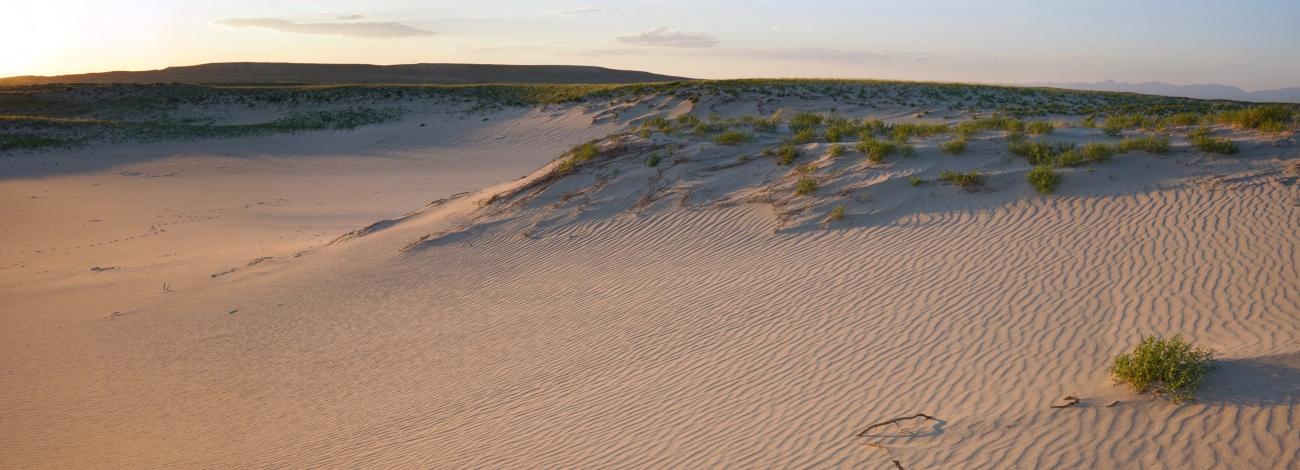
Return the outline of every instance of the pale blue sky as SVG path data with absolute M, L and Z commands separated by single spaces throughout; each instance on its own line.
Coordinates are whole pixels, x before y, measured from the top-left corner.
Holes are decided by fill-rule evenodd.
M 601 2 L 458 1 L 415 1 L 121 0 L 117 1 L 49 0 L 6 6 L 0 21 L 0 75 L 69 73 L 108 70 L 133 70 L 222 61 L 267 61 L 374 63 L 452 62 L 598 65 L 704 78 L 747 77 L 850 77 L 982 82 L 1081 81 L 1163 81 L 1180 84 L 1218 82 L 1254 89 L 1300 86 L 1300 1 L 1213 2 L 1198 0 L 1176 2 L 1072 1 L 780 1 L 776 2 L 680 0 Z

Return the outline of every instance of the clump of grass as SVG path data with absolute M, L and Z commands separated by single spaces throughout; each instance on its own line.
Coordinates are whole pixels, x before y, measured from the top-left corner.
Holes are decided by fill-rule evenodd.
M 1199 137 L 1208 136 L 1211 132 L 1213 130 L 1208 127 L 1199 127 L 1190 130 L 1186 133 L 1189 139 L 1195 139 Z
M 835 158 L 842 156 L 845 150 L 844 145 L 837 143 L 830 145 L 828 150 L 829 156 Z
M 1055 171 L 1054 166 L 1044 164 L 1042 165 L 1037 165 L 1026 174 L 1026 179 L 1035 189 L 1039 194 L 1049 194 L 1053 193 L 1056 187 L 1060 182 L 1061 178 L 1059 174 Z
M 1264 105 L 1247 107 L 1242 109 L 1225 111 L 1219 114 L 1216 120 L 1221 123 L 1244 129 L 1284 129 L 1287 122 L 1292 120 L 1294 113 L 1293 108 L 1285 105 Z
M 1089 142 L 1077 148 L 1078 153 L 1090 161 L 1104 161 L 1108 160 L 1117 153 L 1116 147 L 1102 142 Z
M 926 180 L 918 176 L 912 175 L 914 176 L 909 177 L 909 184 L 912 186 L 918 186 L 926 182 Z
M 675 126 L 673 122 L 661 116 L 657 116 L 646 120 L 641 123 L 641 128 L 645 130 L 656 130 L 665 134 L 670 133 L 675 130 Z
M 1146 136 L 1141 137 L 1125 138 L 1116 145 L 1117 149 L 1119 153 L 1124 153 L 1135 150 L 1141 150 L 1155 154 L 1162 154 L 1167 153 L 1170 149 L 1170 140 L 1166 137 Z
M 753 131 L 758 132 L 775 132 L 780 124 L 780 119 L 776 115 L 766 118 L 751 116 L 742 116 L 739 121 L 741 124 L 750 126 Z
M 891 130 L 892 136 L 895 141 L 905 141 L 912 137 L 925 138 L 950 132 L 950 128 L 945 124 L 939 123 L 902 123 L 893 125 Z
M 945 170 L 940 174 L 938 179 L 960 187 L 968 189 L 982 184 L 983 180 L 983 175 L 975 171 L 965 172 L 958 172 L 949 170 Z
M 794 133 L 788 141 L 790 144 L 804 144 L 816 141 L 817 135 L 814 129 L 808 128 L 809 129 L 804 129 Z
M 576 146 L 569 151 L 567 156 L 562 160 L 559 166 L 560 171 L 566 173 L 571 171 L 576 168 L 579 164 L 590 160 L 598 154 L 598 150 L 592 141 Z
M 1223 154 L 1234 154 L 1238 149 L 1236 143 L 1230 139 L 1222 138 L 1216 138 L 1202 134 L 1191 139 L 1193 146 L 1202 151 L 1207 152 Z
M 1176 127 L 1191 126 L 1199 124 L 1203 121 L 1204 116 L 1199 113 L 1186 112 L 1182 113 L 1176 113 L 1165 117 L 1161 120 L 1160 125 L 1162 127 Z
M 824 118 L 822 115 L 814 113 L 798 113 L 789 120 L 788 127 L 792 132 L 797 133 L 801 131 L 813 129 L 822 124 Z
M 816 180 L 808 176 L 804 176 L 797 181 L 796 188 L 796 193 L 800 195 L 806 195 L 814 193 L 818 188 L 818 184 Z
M 965 151 L 967 144 L 967 139 L 963 137 L 959 137 L 952 140 L 940 144 L 940 149 L 953 155 L 961 154 Z
M 880 140 L 868 137 L 858 142 L 855 149 L 860 152 L 865 153 L 870 161 L 874 163 L 880 163 L 884 161 L 887 156 L 901 150 L 901 146 L 894 142 Z
M 810 163 L 808 164 L 802 165 L 796 168 L 796 171 L 803 174 L 810 174 L 815 172 L 818 168 L 814 163 Z
M 1143 338 L 1133 351 L 1121 355 L 1115 358 L 1109 370 L 1115 382 L 1127 384 L 1140 393 L 1149 392 L 1158 397 L 1167 397 L 1177 403 L 1194 399 L 1194 393 L 1204 380 L 1205 374 L 1215 367 L 1214 350 L 1194 347 L 1179 336 L 1167 338 L 1152 335 Z
M 787 144 L 782 146 L 775 152 L 778 160 L 778 164 L 785 166 L 789 165 L 800 156 L 800 151 L 792 145 Z
M 750 141 L 753 137 L 751 134 L 737 130 L 732 130 L 721 133 L 714 137 L 714 143 L 721 145 L 736 145 Z
M 1031 164 L 1037 165 L 1042 164 L 1049 164 L 1053 163 L 1057 156 L 1067 152 L 1073 149 L 1073 144 L 1063 142 L 1055 143 L 1051 143 L 1031 141 L 1021 138 L 1018 139 L 1014 138 L 1009 140 L 1008 149 L 1011 153 L 1027 158 Z
M 1025 129 L 1027 133 L 1037 135 L 1043 135 L 1052 133 L 1055 127 L 1053 123 L 1046 121 L 1032 121 L 1027 124 Z
M 661 159 L 660 155 L 658 153 L 654 153 L 649 156 L 645 162 L 646 166 L 651 167 L 656 167 L 660 163 Z
M 692 114 L 683 114 L 675 118 L 675 123 L 683 127 L 693 128 L 701 123 L 700 118 Z
M 846 208 L 842 205 L 837 205 L 829 214 L 827 217 L 827 221 L 838 221 L 844 219 Z
M 977 119 L 962 122 L 953 127 L 953 131 L 964 137 L 969 137 L 981 131 L 1000 130 L 1012 133 L 1024 133 L 1026 126 L 1025 122 L 1021 120 L 997 116 Z

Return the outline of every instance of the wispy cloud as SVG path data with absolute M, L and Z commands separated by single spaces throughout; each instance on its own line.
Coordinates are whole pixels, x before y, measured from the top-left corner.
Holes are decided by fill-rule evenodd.
M 638 34 L 617 37 L 618 42 L 646 46 L 685 48 L 708 48 L 716 46 L 720 40 L 702 31 L 682 30 L 670 29 L 666 27 L 658 27 Z
M 802 29 L 787 25 L 773 25 L 769 28 L 775 32 L 781 33 L 796 34 L 800 34 L 804 32 Z
M 814 47 L 801 47 L 799 48 L 750 48 L 728 49 L 724 52 L 730 55 L 742 56 L 754 58 L 793 61 L 857 63 L 888 60 L 905 59 L 918 60 L 919 56 L 883 51 L 856 49 L 837 49 Z
M 550 10 L 545 12 L 546 14 L 554 16 L 572 16 L 601 13 L 605 11 L 605 8 L 593 6 L 583 6 L 581 7 L 564 9 Z
M 343 20 L 357 20 L 365 18 L 367 16 L 364 14 L 357 13 L 353 14 L 342 15 L 337 18 Z
M 432 36 L 434 32 L 399 23 L 389 22 L 312 23 L 297 23 L 289 20 L 270 18 L 232 18 L 218 20 L 214 23 L 225 26 L 237 28 L 254 28 L 267 29 L 281 32 L 299 34 L 332 35 L 357 38 L 376 39 L 387 39 L 407 37 Z

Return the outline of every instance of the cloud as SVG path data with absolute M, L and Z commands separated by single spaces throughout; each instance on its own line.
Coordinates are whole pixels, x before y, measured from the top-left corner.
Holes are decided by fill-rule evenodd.
M 850 49 L 835 49 L 815 47 L 804 47 L 800 48 L 764 48 L 730 49 L 726 51 L 728 54 L 755 58 L 792 61 L 855 63 L 901 59 L 918 59 L 918 57 L 896 53 L 881 51 Z
M 800 34 L 804 32 L 803 30 L 792 26 L 784 25 L 774 25 L 769 28 L 775 32 L 781 33 L 796 34 Z
M 335 35 L 347 37 L 374 39 L 385 39 L 434 35 L 434 32 L 399 23 L 389 22 L 315 23 L 298 23 L 287 20 L 271 18 L 234 18 L 217 20 L 216 24 L 237 28 L 259 28 L 288 33 L 301 34 Z
M 701 31 L 673 30 L 663 26 L 643 32 L 628 36 L 618 36 L 617 40 L 624 43 L 647 46 L 671 47 L 680 48 L 708 48 L 716 46 L 720 42 L 716 38 Z
M 367 15 L 358 13 L 356 14 L 350 14 L 339 16 L 338 19 L 343 20 L 356 20 L 363 19 Z
M 551 10 L 545 12 L 546 14 L 554 16 L 573 16 L 580 15 L 601 13 L 605 11 L 605 8 L 592 6 L 585 6 L 581 7 L 565 9 Z

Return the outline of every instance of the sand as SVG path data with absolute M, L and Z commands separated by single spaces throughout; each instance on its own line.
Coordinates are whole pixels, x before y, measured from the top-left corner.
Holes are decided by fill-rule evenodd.
M 1124 154 L 1100 165 L 1069 170 L 1055 196 L 1038 196 L 1022 181 L 1026 165 L 992 134 L 975 139 L 961 157 L 938 152 L 940 138 L 918 141 L 916 156 L 871 166 L 859 153 L 831 160 L 825 142 L 802 147 L 822 185 L 813 195 L 794 195 L 795 174 L 758 154 L 775 138 L 729 148 L 678 137 L 629 135 L 600 143 L 621 147 L 561 178 L 548 163 L 570 146 L 614 131 L 647 116 L 691 110 L 684 101 L 637 104 L 617 113 L 575 106 L 499 111 L 488 118 L 428 114 L 348 132 L 212 141 L 116 144 L 49 154 L 0 175 L 0 292 L 5 304 L 0 321 L 0 468 L 296 467 L 513 468 L 894 468 L 891 459 L 911 468 L 1290 468 L 1300 463 L 1300 270 L 1297 266 L 1300 185 L 1289 169 L 1300 155 L 1283 140 L 1236 131 L 1244 151 L 1230 158 L 1205 155 L 1177 139 L 1170 155 Z M 1222 362 L 1193 402 L 1177 406 L 1109 383 L 1109 359 L 1151 334 L 1178 334 L 1219 351 Z M 933 181 L 913 187 L 908 177 L 932 179 L 945 169 L 982 170 L 988 182 L 973 192 Z M 696 112 L 753 113 L 752 107 L 704 100 Z M 1105 140 L 1096 130 L 1067 126 L 1054 140 Z M 935 418 L 907 420 L 857 436 L 873 423 L 921 413 Z M 901 120 L 915 110 L 877 109 L 861 112 Z M 825 110 L 827 102 L 793 102 L 768 106 Z M 1068 394 L 1082 399 L 1076 407 L 1050 408 Z M 655 151 L 666 155 L 657 168 L 643 163 Z M 836 206 L 846 207 L 844 220 L 826 220 Z

